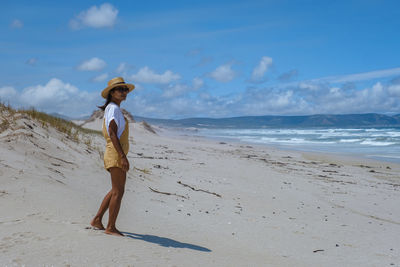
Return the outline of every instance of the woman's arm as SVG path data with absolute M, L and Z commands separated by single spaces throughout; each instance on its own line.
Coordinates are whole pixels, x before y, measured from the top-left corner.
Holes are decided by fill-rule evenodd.
M 118 154 L 120 155 L 121 159 L 122 168 L 126 173 L 129 169 L 129 163 L 120 143 L 117 135 L 118 127 L 114 120 L 111 120 L 110 124 L 109 125 L 109 130 L 110 138 Z

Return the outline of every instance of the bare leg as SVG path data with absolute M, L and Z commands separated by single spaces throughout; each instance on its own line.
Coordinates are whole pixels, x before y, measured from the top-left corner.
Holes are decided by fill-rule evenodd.
M 111 195 L 109 203 L 109 219 L 107 227 L 105 233 L 109 234 L 118 235 L 123 235 L 116 229 L 115 225 L 124 192 L 126 180 L 126 172 L 120 168 L 114 167 L 110 169 L 112 184 Z
M 102 219 L 104 214 L 109 207 L 109 205 L 112 193 L 112 190 L 110 190 L 106 195 L 103 200 L 99 209 L 96 215 L 91 222 L 91 225 L 95 228 L 102 230 L 106 230 L 105 229 L 102 223 Z

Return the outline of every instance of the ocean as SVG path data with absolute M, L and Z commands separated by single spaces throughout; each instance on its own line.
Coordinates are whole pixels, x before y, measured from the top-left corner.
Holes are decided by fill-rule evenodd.
M 212 138 L 234 140 L 242 142 L 258 144 L 264 144 L 278 147 L 282 149 L 286 149 L 317 152 L 326 152 L 352 155 L 381 160 L 400 163 L 400 128 L 356 128 L 352 129 L 336 128 L 277 129 L 222 129 L 196 128 L 196 135 Z

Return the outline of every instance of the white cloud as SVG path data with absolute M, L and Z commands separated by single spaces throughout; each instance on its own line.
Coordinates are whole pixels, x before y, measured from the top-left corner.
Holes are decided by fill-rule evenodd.
M 353 84 L 358 81 L 367 81 L 375 79 L 390 77 L 400 75 L 400 68 L 394 68 L 390 69 L 387 69 L 368 72 L 352 74 L 344 75 L 331 76 L 305 80 L 298 82 L 291 82 L 283 83 L 276 86 L 282 88 L 292 87 L 296 87 L 302 89 L 315 90 L 313 91 L 319 90 L 323 87 L 326 87 L 330 84 Z
M 269 67 L 270 66 L 271 66 L 273 61 L 272 58 L 265 56 L 263 56 L 260 61 L 259 63 L 254 69 L 251 76 L 251 81 L 255 81 L 254 82 L 262 80 L 262 79 L 264 76 Z
M 292 90 L 278 90 L 269 87 L 263 88 L 248 87 L 243 94 L 238 95 L 230 105 L 231 112 L 235 114 L 258 115 L 278 115 L 301 114 L 307 113 L 309 108 L 302 96 Z
M 343 97 L 343 93 L 341 89 L 337 87 L 333 87 L 329 89 L 329 96 L 333 98 L 338 98 Z
M 195 77 L 192 82 L 192 86 L 194 90 L 197 90 L 204 86 L 204 82 L 201 78 L 197 77 Z
M 173 71 L 168 70 L 166 71 L 162 74 L 158 74 L 153 71 L 149 67 L 145 66 L 145 67 L 141 68 L 137 73 L 130 76 L 130 79 L 134 82 L 148 83 L 161 84 L 167 84 L 174 81 L 178 80 L 182 77 L 180 75 L 172 72 Z
M 300 89 L 304 89 L 312 91 L 316 91 L 320 89 L 322 85 L 310 82 L 300 82 L 298 85 L 298 86 Z
M 22 92 L 18 92 L 14 89 L 7 89 L 9 94 L 13 96 L 10 102 L 13 106 L 29 108 L 30 107 L 35 107 L 36 109 L 50 113 L 54 112 L 70 116 L 78 116 L 90 114 L 94 110 L 96 109 L 96 105 L 102 104 L 101 101 L 100 92 L 90 93 L 80 90 L 75 86 L 69 83 L 66 83 L 61 80 L 56 78 L 51 78 L 46 84 L 42 85 L 29 86 L 23 89 Z M 0 92 L 5 92 L 3 87 Z
M 9 86 L 4 86 L 6 87 L 0 87 L 0 103 L 2 103 L 6 104 L 9 102 L 10 104 L 14 102 L 16 95 L 17 97 L 17 92 L 13 87 Z
M 24 25 L 22 21 L 18 19 L 14 19 L 10 25 L 11 28 L 18 29 L 23 27 Z
M 91 7 L 87 10 L 82 12 L 70 21 L 70 27 L 75 30 L 80 29 L 84 27 L 91 27 L 96 28 L 111 27 L 115 25 L 117 17 L 119 11 L 112 5 L 108 3 L 103 3 L 100 7 L 94 6 Z
M 344 86 L 340 87 L 323 84 L 316 90 L 292 86 L 284 88 L 280 86 L 259 88 L 254 86 L 248 88 L 242 93 L 223 96 L 216 96 L 206 90 L 194 90 L 195 81 L 191 85 L 179 84 L 166 87 L 161 95 L 150 89 L 137 92 L 134 98 L 128 99 L 130 110 L 133 114 L 151 117 L 178 118 L 203 116 L 208 117 L 226 117 L 246 115 L 294 115 L 364 113 L 374 112 L 379 113 L 385 113 L 389 112 L 400 113 L 400 101 L 398 101 L 400 94 L 400 85 L 377 83 L 370 87 L 362 88 Z
M 305 95 L 308 101 L 308 105 L 312 112 L 313 113 L 330 113 L 334 114 L 357 113 L 381 113 L 394 112 L 399 113 L 400 105 L 396 93 L 400 93 L 396 89 L 391 86 L 385 85 L 380 82 L 376 82 L 373 86 L 360 89 L 346 89 L 335 87 L 333 87 L 321 90 L 318 94 L 312 95 L 314 94 Z
M 106 65 L 105 61 L 99 58 L 95 57 L 92 58 L 83 62 L 78 66 L 78 70 L 85 71 L 95 71 L 102 70 Z
M 391 96 L 393 96 L 400 97 L 400 84 L 394 84 L 396 85 L 392 85 L 388 87 L 388 91 Z
M 93 78 L 92 81 L 97 82 L 101 82 L 105 81 L 108 77 L 108 73 L 103 73 L 105 74 L 101 74 Z
M 123 62 L 121 63 L 120 63 L 116 70 L 117 73 L 120 74 L 125 74 L 128 68 L 128 64 L 124 62 Z
M 306 85 L 290 86 L 285 88 L 280 86 L 271 86 L 260 88 L 256 86 L 249 87 L 243 92 L 235 94 L 216 96 L 210 91 L 201 78 L 197 77 L 186 83 L 176 83 L 162 84 L 156 88 L 150 86 L 140 91 L 141 86 L 137 83 L 137 88 L 134 92 L 134 97 L 128 97 L 125 107 L 135 115 L 154 117 L 176 118 L 200 116 L 211 117 L 227 117 L 245 115 L 287 115 L 326 114 L 365 113 L 373 112 L 382 113 L 400 113 L 400 84 L 395 84 L 378 82 L 369 87 L 361 88 L 345 86 L 340 87 L 323 84 L 316 89 Z M 92 93 L 85 92 L 73 85 L 54 78 L 44 84 L 28 87 L 20 91 L 11 86 L 0 87 L 0 100 L 5 103 L 27 107 L 33 106 L 40 110 L 48 112 L 56 112 L 68 115 L 88 114 L 94 110 L 96 105 L 104 103 L 99 95 L 100 91 Z M 162 93 L 158 92 L 162 88 Z
M 165 89 L 164 90 L 164 94 L 163 92 L 162 97 L 169 98 L 176 97 L 182 95 L 191 89 L 186 85 L 184 84 L 177 84 L 175 85 L 170 85 Z
M 393 68 L 391 69 L 387 69 L 368 72 L 360 73 L 345 75 L 334 76 L 324 77 L 311 80 L 314 81 L 323 81 L 333 83 L 339 83 L 350 82 L 363 81 L 375 79 L 388 77 L 398 75 L 400 75 L 400 68 Z
M 383 85 L 379 82 L 375 84 L 374 84 L 371 89 L 371 91 L 370 89 L 373 98 L 377 98 L 385 94 Z
M 279 86 L 259 88 L 255 86 L 249 87 L 241 93 L 217 96 L 205 89 L 195 90 L 195 84 L 194 79 L 191 84 L 174 84 L 164 87 L 161 95 L 151 88 L 135 93 L 135 97 L 127 100 L 131 112 L 140 116 L 171 118 L 196 117 L 200 116 L 209 117 L 226 117 L 248 115 L 296 115 L 325 114 L 375 113 L 400 113 L 400 101 L 398 101 L 400 94 L 400 85 L 377 83 L 370 87 L 362 88 L 344 86 L 340 87 L 323 84 L 317 90 L 303 89 L 293 86 L 285 88 Z
M 0 87 L 0 101 L 6 104 L 8 103 L 14 107 L 19 108 L 29 108 L 33 107 L 41 111 L 51 113 L 55 112 L 69 116 L 80 116 L 89 114 L 96 109 L 96 105 L 102 104 L 102 100 L 100 96 L 100 92 L 90 93 L 80 90 L 75 86 L 64 82 L 56 78 L 51 78 L 46 84 L 42 85 L 29 86 L 20 91 L 10 86 Z
M 210 77 L 211 77 L 220 82 L 227 82 L 232 81 L 236 76 L 236 72 L 231 69 L 232 65 L 233 64 L 227 63 L 229 64 L 222 65 L 218 67 L 212 72 L 210 73 Z
M 162 97 L 167 98 L 182 96 L 190 92 L 196 91 L 197 90 L 204 86 L 204 82 L 201 78 L 195 77 L 192 82 L 192 86 L 185 84 L 180 83 L 176 84 L 169 84 L 166 88 L 162 89 L 164 90 Z
M 292 100 L 293 95 L 293 91 L 289 91 L 291 90 L 287 91 L 282 94 L 278 95 L 278 96 L 274 102 L 275 102 L 275 107 L 285 107 L 289 105 L 293 99 Z
M 50 105 L 48 104 L 54 105 L 55 102 L 60 103 L 65 101 L 72 95 L 77 93 L 78 89 L 74 86 L 68 83 L 63 83 L 60 79 L 53 78 L 45 85 L 40 85 L 29 87 L 24 89 L 21 95 L 21 100 L 25 103 L 29 103 L 35 106 Z

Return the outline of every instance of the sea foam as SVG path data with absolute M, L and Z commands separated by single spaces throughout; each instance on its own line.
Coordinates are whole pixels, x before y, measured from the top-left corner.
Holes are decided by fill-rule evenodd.
M 308 151 L 322 151 L 346 153 L 352 153 L 366 155 L 380 155 L 380 158 L 389 158 L 395 161 L 400 161 L 400 128 L 353 128 L 349 129 L 333 128 L 282 129 L 213 129 L 199 128 L 198 134 L 208 137 L 230 139 L 236 140 L 244 142 L 271 145 L 285 147 Z

